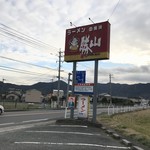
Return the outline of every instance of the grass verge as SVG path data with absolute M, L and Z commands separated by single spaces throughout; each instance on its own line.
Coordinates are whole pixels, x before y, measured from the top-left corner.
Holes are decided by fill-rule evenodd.
M 150 147 L 150 109 L 145 109 L 147 110 L 143 110 L 134 112 L 125 113 L 121 114 L 116 114 L 111 116 L 105 115 L 101 115 L 97 117 L 98 122 L 103 124 L 104 125 L 109 128 L 111 128 L 115 130 L 123 135 L 148 147 L 149 149 Z

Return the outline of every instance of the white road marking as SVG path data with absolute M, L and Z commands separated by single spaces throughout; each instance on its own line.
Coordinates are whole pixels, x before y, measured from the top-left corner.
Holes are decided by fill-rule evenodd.
M 21 121 L 24 123 L 37 122 L 42 121 L 46 121 L 50 118 L 44 118 L 46 119 L 41 119 L 33 120 Z
M 4 132 L 8 132 L 20 129 L 23 129 L 33 127 L 33 125 L 27 126 L 19 125 L 21 126 L 18 126 L 14 127 L 16 126 L 8 127 L 7 127 L 0 129 L 0 133 Z
M 52 133 L 65 134 L 72 134 L 85 135 L 93 136 L 94 135 L 100 136 L 101 134 L 85 133 L 81 132 L 71 132 L 57 131 L 26 131 L 24 132 L 33 133 Z
M 45 125 L 51 123 L 55 123 L 55 120 L 51 120 L 53 121 L 41 122 L 36 122 L 31 124 L 21 125 L 14 126 L 8 127 L 0 128 L 0 133 L 5 132 L 9 132 L 17 130 L 22 129 L 30 128 L 38 125 Z
M 64 127 L 77 128 L 87 128 L 88 126 L 75 125 L 48 125 L 54 127 L 55 127 L 59 126 L 57 127 Z
M 6 114 L 5 117 L 9 117 L 20 116 L 26 116 L 37 115 L 50 114 L 58 114 L 63 112 L 31 112 L 29 113 L 23 113 L 17 114 L 19 113 L 15 114 Z
M 72 146 L 82 146 L 97 147 L 107 148 L 114 149 L 132 149 L 129 147 L 124 147 L 116 146 L 102 145 L 96 144 L 82 143 L 60 143 L 46 142 L 15 142 L 15 144 L 28 144 L 43 145 L 57 145 Z
M 6 123 L 0 124 L 0 126 L 11 125 L 16 123 L 12 122 L 9 122 L 11 123 Z

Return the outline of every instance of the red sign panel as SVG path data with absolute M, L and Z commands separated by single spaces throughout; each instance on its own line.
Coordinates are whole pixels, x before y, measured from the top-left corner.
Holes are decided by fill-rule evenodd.
M 65 53 L 65 57 L 64 59 L 66 62 L 77 61 L 93 60 L 98 59 L 98 60 L 103 59 L 109 59 L 109 55 L 110 39 L 110 24 L 107 20 L 107 22 L 98 23 L 85 26 L 78 27 L 69 29 L 66 30 L 66 34 Z

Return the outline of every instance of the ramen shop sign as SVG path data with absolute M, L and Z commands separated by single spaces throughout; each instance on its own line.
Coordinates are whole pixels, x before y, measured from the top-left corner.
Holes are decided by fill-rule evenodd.
M 109 59 L 109 55 L 110 39 L 110 26 L 109 22 L 101 22 L 103 23 L 98 23 L 84 26 L 68 29 L 66 31 L 65 51 L 65 58 L 64 58 L 66 62 L 76 61 L 95 60 L 95 59 L 100 60 L 105 59 Z

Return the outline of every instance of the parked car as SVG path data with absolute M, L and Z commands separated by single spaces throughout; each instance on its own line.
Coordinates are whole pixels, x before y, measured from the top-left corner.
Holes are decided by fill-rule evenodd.
M 4 108 L 1 104 L 0 106 L 0 116 L 3 112 L 4 114 Z

